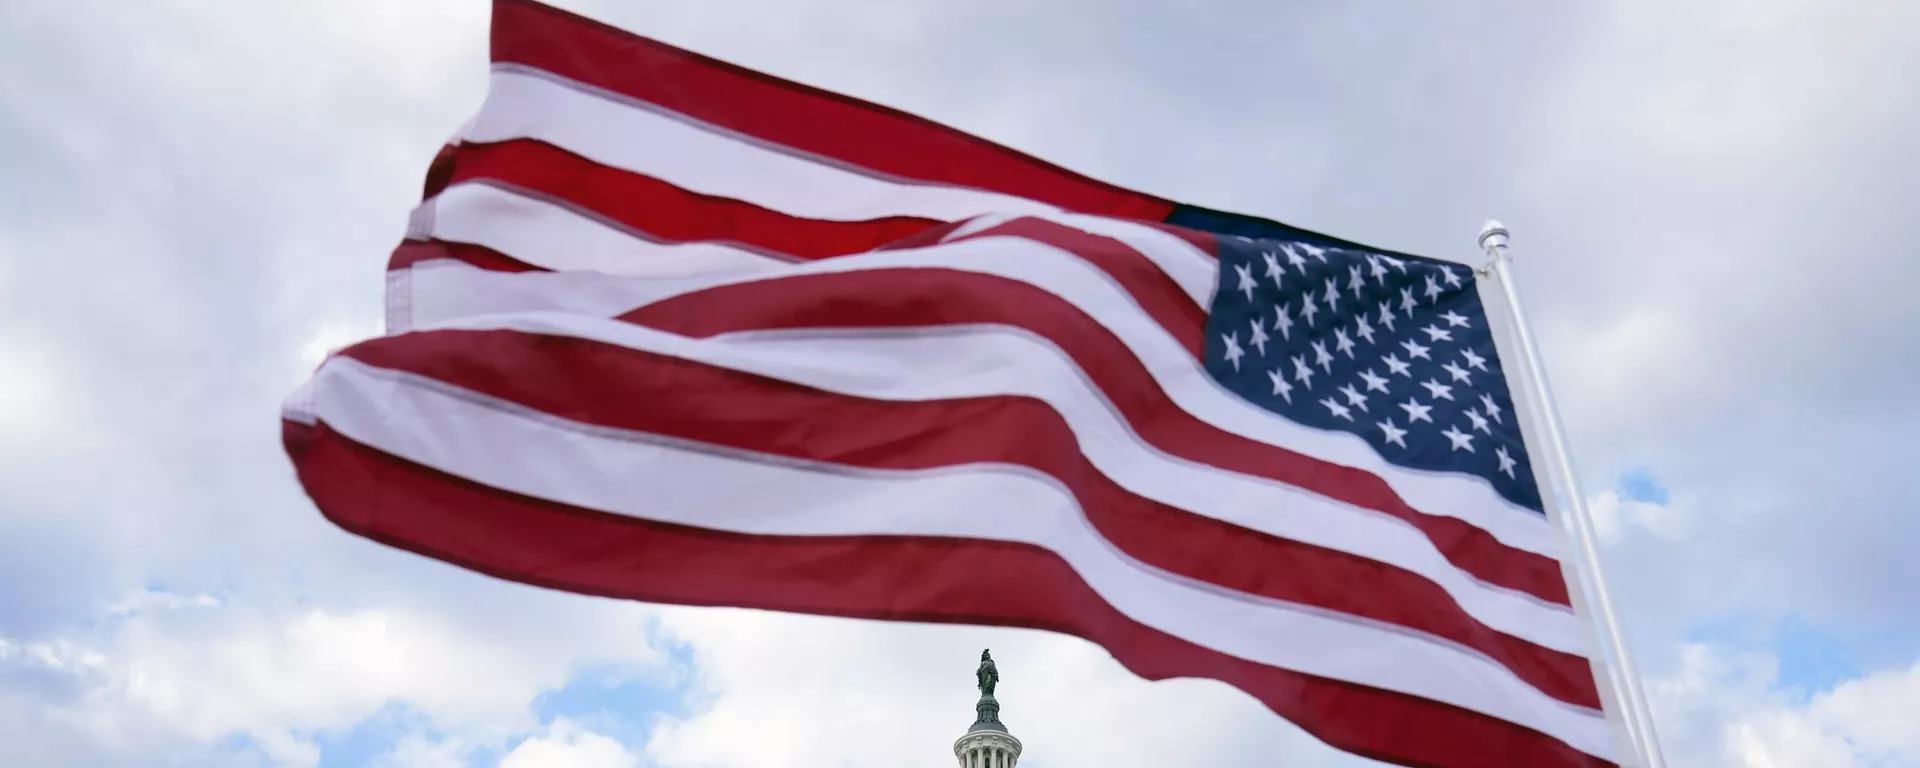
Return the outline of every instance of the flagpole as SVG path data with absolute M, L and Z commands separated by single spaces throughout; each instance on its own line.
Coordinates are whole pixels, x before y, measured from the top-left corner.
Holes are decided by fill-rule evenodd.
M 1531 400 L 1535 401 L 1537 420 L 1549 457 L 1548 468 L 1567 497 L 1564 507 L 1571 522 L 1578 555 L 1595 600 L 1599 621 L 1605 634 L 1612 665 L 1618 672 L 1617 691 L 1625 709 L 1623 722 L 1645 768 L 1665 768 L 1650 712 L 1631 653 L 1621 632 L 1599 561 L 1591 515 L 1573 463 L 1541 357 L 1512 277 L 1508 244 L 1509 232 L 1497 221 L 1489 220 L 1480 232 L 1479 243 L 1492 260 L 1491 268 L 1502 290 L 1529 381 Z

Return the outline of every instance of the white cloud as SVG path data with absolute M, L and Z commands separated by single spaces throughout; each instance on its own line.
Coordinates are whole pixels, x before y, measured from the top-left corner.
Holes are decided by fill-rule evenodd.
M 1650 689 L 1671 764 L 1752 768 L 1890 768 L 1920 764 L 1920 730 L 1913 729 L 1913 713 L 1920 710 L 1920 663 L 1904 669 L 1884 670 L 1843 682 L 1800 703 L 1777 687 L 1778 660 L 1766 651 L 1738 651 L 1705 644 L 1688 644 L 1684 649 L 1682 666 L 1673 676 L 1654 681 Z
M 217 607 L 222 604 L 218 598 L 207 594 L 185 595 L 158 590 L 148 589 L 131 598 L 111 604 L 105 611 L 107 617 L 120 617 L 158 610 L 178 610 L 192 608 L 208 608 Z
M 61 369 L 59 360 L 37 334 L 28 335 L 27 330 L 0 326 L 0 456 L 37 447 L 74 426 L 79 415 L 71 395 L 71 383 Z
M 1810 718 L 1844 734 L 1849 742 L 1872 753 L 1897 754 L 1920 763 L 1920 728 L 1914 728 L 1914 715 L 1920 712 L 1920 661 L 1905 669 L 1880 671 L 1842 684 L 1830 692 L 1818 695 L 1806 709 Z
M 250 730 L 246 734 L 272 764 L 289 768 L 312 768 L 318 765 L 321 756 L 319 746 L 309 741 L 297 737 L 284 728 L 267 727 Z
M 1665 503 L 1648 502 L 1624 497 L 1616 490 L 1609 490 L 1589 497 L 1588 504 L 1595 529 L 1603 544 L 1616 544 L 1637 531 L 1646 531 L 1668 542 L 1680 540 L 1689 532 L 1689 497 L 1682 496 Z
M 474 745 L 456 738 L 432 740 L 417 734 L 411 734 L 398 739 L 393 748 L 376 759 L 372 768 L 467 768 L 470 764 L 468 756 Z
M 359 320 L 355 321 L 338 321 L 322 324 L 300 348 L 300 361 L 305 367 L 303 373 L 309 372 L 334 352 L 358 342 L 382 334 L 382 327 L 378 322 Z
M 1578 331 L 1569 331 L 1564 343 L 1554 345 L 1550 359 L 1561 364 L 1553 373 L 1555 385 L 1584 410 L 1604 414 L 1618 421 L 1606 425 L 1606 437 L 1615 432 L 1646 431 L 1661 414 L 1648 408 L 1649 393 L 1690 393 L 1714 383 L 1713 371 L 1707 362 L 1712 340 L 1682 307 L 1670 304 L 1625 306 L 1606 316 L 1582 318 Z M 1537 267 L 1535 262 L 1522 269 Z
M 612 738 L 588 731 L 571 721 L 561 718 L 554 721 L 545 733 L 523 741 L 500 761 L 499 768 L 639 768 L 640 757 Z
M 5 641 L 0 662 L 31 666 L 70 678 L 84 693 L 74 704 L 48 706 L 53 716 L 109 745 L 129 735 L 131 723 L 151 723 L 188 741 L 211 746 L 233 736 L 246 736 L 279 765 L 310 765 L 319 759 L 314 734 L 343 731 L 390 705 L 404 705 L 468 742 L 497 741 L 535 726 L 530 705 L 539 693 L 560 688 L 586 665 L 598 663 L 656 664 L 639 608 L 597 600 L 572 621 L 530 643 L 434 615 L 390 607 L 347 611 L 315 608 L 280 614 L 242 604 L 208 608 L 204 599 L 147 600 L 148 610 L 132 612 L 93 635 L 34 642 Z M 402 756 L 419 762 L 439 754 L 422 746 Z
M 1744 765 L 1759 768 L 1890 768 L 1920 764 L 1920 729 L 1914 728 L 1915 714 L 1920 712 L 1920 664 L 1901 670 L 1888 670 L 1848 681 L 1800 706 L 1767 706 L 1742 715 L 1727 727 L 1728 748 Z

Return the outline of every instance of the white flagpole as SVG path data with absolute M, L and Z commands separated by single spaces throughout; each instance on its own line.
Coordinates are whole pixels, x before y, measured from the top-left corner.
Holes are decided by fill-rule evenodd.
M 1514 333 L 1526 370 L 1531 396 L 1549 460 L 1547 467 L 1567 497 L 1563 508 L 1570 520 L 1586 583 L 1591 587 L 1600 623 L 1605 634 L 1610 665 L 1617 673 L 1617 694 L 1625 710 L 1623 722 L 1645 768 L 1665 768 L 1647 701 L 1641 686 L 1639 675 L 1618 623 L 1597 554 L 1596 535 L 1539 352 L 1512 277 L 1508 245 L 1509 232 L 1497 221 L 1489 220 L 1483 228 L 1478 242 L 1492 259 L 1491 268 L 1503 292 Z

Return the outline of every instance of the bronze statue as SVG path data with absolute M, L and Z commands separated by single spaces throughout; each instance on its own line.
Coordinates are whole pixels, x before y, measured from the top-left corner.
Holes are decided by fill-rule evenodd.
M 980 666 L 976 669 L 977 686 L 983 696 L 989 697 L 993 696 L 999 678 L 995 664 L 990 655 L 990 651 L 983 649 Z

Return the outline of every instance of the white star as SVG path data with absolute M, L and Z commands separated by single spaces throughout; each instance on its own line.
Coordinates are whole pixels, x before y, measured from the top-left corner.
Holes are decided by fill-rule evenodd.
M 1275 368 L 1267 373 L 1273 386 L 1272 394 L 1283 398 L 1286 402 L 1291 403 L 1291 392 L 1293 388 L 1285 379 L 1282 368 Z
M 1428 354 L 1430 347 L 1424 346 L 1410 339 L 1401 342 L 1401 345 L 1409 352 L 1410 358 L 1426 359 L 1431 360 L 1430 354 Z
M 1240 361 L 1244 353 L 1237 340 L 1237 334 L 1229 333 L 1222 336 L 1226 349 L 1224 355 L 1224 359 L 1231 363 L 1237 372 L 1240 367 Z
M 1357 265 L 1350 267 L 1350 278 L 1349 287 L 1351 290 L 1355 301 L 1359 301 L 1362 297 L 1362 290 L 1364 286 L 1361 267 Z
M 1516 462 L 1508 453 L 1505 447 L 1498 447 L 1496 450 L 1496 456 L 1499 462 L 1499 471 L 1507 475 L 1511 478 L 1515 477 L 1514 469 Z
M 1452 310 L 1449 310 L 1440 316 L 1449 323 L 1449 327 L 1471 327 L 1468 318 Z
M 1414 297 L 1412 292 L 1412 288 L 1408 287 L 1402 289 L 1402 293 L 1401 308 L 1410 319 L 1413 314 L 1413 309 L 1417 306 L 1417 302 Z
M 1442 290 L 1436 281 L 1433 275 L 1427 275 L 1425 282 L 1425 293 L 1431 304 L 1442 292 Z
M 1283 334 L 1283 340 L 1290 340 L 1290 332 L 1293 325 L 1293 321 L 1289 315 L 1289 305 L 1283 304 L 1275 306 L 1276 314 L 1276 319 L 1274 323 L 1274 328 Z
M 1261 357 L 1264 357 L 1265 351 L 1264 347 L 1269 338 L 1265 331 L 1262 321 L 1259 318 L 1255 317 L 1251 319 L 1251 332 L 1250 343 L 1256 347 Z
M 1433 407 L 1420 404 L 1414 399 L 1410 397 L 1407 402 L 1397 405 L 1407 411 L 1410 423 L 1420 421 L 1433 422 L 1429 414 Z
M 1296 249 L 1294 244 L 1288 243 L 1281 246 L 1286 254 L 1289 264 L 1293 266 L 1304 276 L 1306 269 L 1306 263 L 1305 258 L 1300 255 Z
M 1331 363 L 1333 360 L 1332 356 L 1326 349 L 1322 340 L 1311 341 L 1311 347 L 1315 355 L 1315 364 L 1320 365 L 1324 371 L 1330 374 Z
M 1395 426 L 1390 419 L 1378 422 L 1378 426 L 1382 429 L 1387 443 L 1398 445 L 1403 448 L 1407 447 L 1404 438 L 1408 432 Z
M 1376 391 L 1384 393 L 1388 391 L 1388 379 L 1378 375 L 1371 369 L 1359 373 L 1365 384 L 1367 389 L 1371 391 Z
M 1432 341 L 1452 340 L 1450 331 L 1431 325 L 1418 329 L 1429 335 L 1429 340 Z
M 1470 453 L 1474 451 L 1471 443 L 1472 435 L 1460 431 L 1455 427 L 1451 426 L 1441 433 L 1449 439 L 1453 451 L 1465 450 Z
M 1325 288 L 1324 299 L 1328 306 L 1330 312 L 1337 312 L 1337 303 L 1339 299 L 1336 280 L 1330 278 L 1325 281 Z
M 1398 359 L 1397 355 L 1389 354 L 1382 358 L 1384 363 L 1390 370 L 1390 375 L 1394 374 L 1406 376 L 1410 377 L 1410 363 Z
M 1404 273 L 1405 269 L 1405 263 L 1403 260 L 1392 257 L 1382 255 L 1381 258 L 1398 270 Z
M 1451 267 L 1441 267 L 1445 282 L 1452 287 L 1461 287 L 1461 280 Z
M 1382 302 L 1379 306 L 1379 322 L 1383 325 L 1390 331 L 1394 331 L 1394 317 L 1391 311 L 1391 307 L 1390 302 Z
M 1502 408 L 1495 403 L 1489 394 L 1482 394 L 1480 397 L 1482 404 L 1488 416 L 1496 423 L 1502 423 L 1501 416 L 1502 412 Z
M 1384 286 L 1387 270 L 1380 256 L 1371 254 L 1367 256 L 1370 266 L 1370 275 L 1375 278 L 1377 282 Z
M 1363 313 L 1356 316 L 1356 335 L 1363 339 L 1370 344 L 1375 343 L 1374 334 L 1374 330 Z
M 1428 389 L 1432 398 L 1439 399 L 1445 399 L 1451 401 L 1454 399 L 1451 393 L 1452 386 L 1442 384 L 1431 378 L 1425 382 L 1419 384 Z
M 1478 355 L 1470 349 L 1463 349 L 1462 353 L 1468 367 L 1487 372 L 1486 359 Z
M 1250 269 L 1250 265 L 1233 265 L 1239 281 L 1238 289 L 1244 293 L 1248 301 L 1251 301 L 1253 292 L 1256 285 Z
M 1291 361 L 1295 368 L 1295 380 L 1303 383 L 1307 388 L 1311 389 L 1311 380 L 1313 373 L 1304 360 L 1304 356 L 1291 356 Z
M 1344 329 L 1335 328 L 1336 344 L 1335 342 L 1336 350 L 1344 353 L 1351 359 L 1354 357 L 1353 352 L 1355 345 Z
M 1327 261 L 1325 254 L 1325 249 L 1305 243 L 1300 243 L 1299 247 L 1303 250 L 1323 263 Z
M 1443 365 L 1442 367 L 1450 376 L 1453 382 L 1466 382 L 1470 387 L 1471 383 L 1470 373 L 1466 370 L 1450 362 Z
M 1269 251 L 1261 253 L 1266 266 L 1264 276 L 1271 278 L 1277 289 L 1282 287 L 1282 278 L 1283 270 L 1276 258 L 1274 253 Z
M 1313 326 L 1314 318 L 1319 311 L 1310 294 L 1303 295 L 1303 306 L 1299 313 L 1309 327 Z
M 1472 424 L 1472 428 L 1482 432 L 1491 436 L 1491 432 L 1487 418 L 1483 416 L 1475 409 L 1469 408 L 1464 413 Z
M 1330 396 L 1319 401 L 1319 402 L 1328 408 L 1333 416 L 1344 419 L 1349 421 L 1353 420 L 1350 409 L 1343 405 L 1333 400 Z
M 1347 398 L 1349 405 L 1356 406 L 1364 412 L 1369 410 L 1367 406 L 1367 395 L 1360 392 L 1355 389 L 1350 384 L 1340 387 L 1338 391 Z

